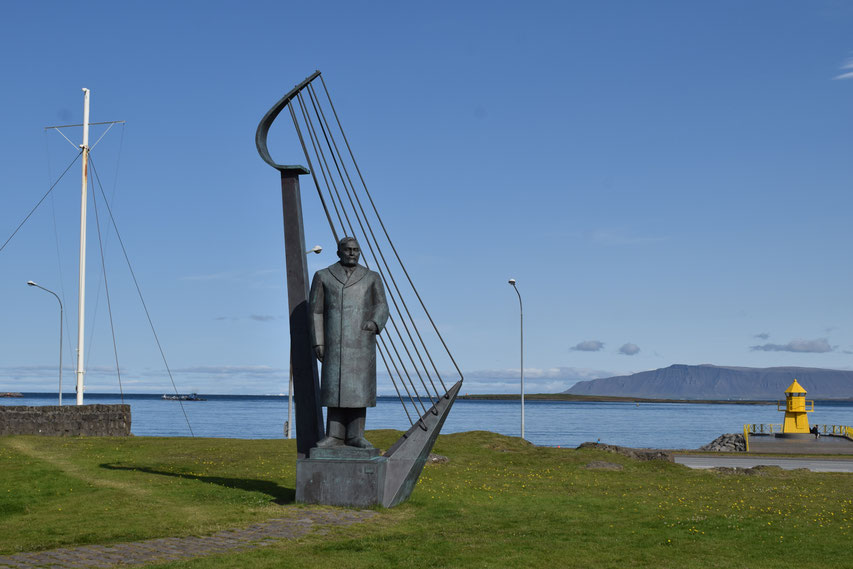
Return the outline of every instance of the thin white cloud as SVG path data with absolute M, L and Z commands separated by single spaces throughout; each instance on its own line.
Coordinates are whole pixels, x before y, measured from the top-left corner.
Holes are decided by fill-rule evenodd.
M 832 78 L 835 80 L 841 80 L 853 78 L 853 71 L 847 71 Z M 853 70 L 853 56 L 840 66 L 840 70 Z
M 284 317 L 282 316 L 266 315 L 254 314 L 250 314 L 247 319 L 254 321 L 261 322 L 266 322 L 275 320 Z M 213 319 L 219 321 L 237 321 L 244 319 L 240 317 L 230 316 L 218 316 Z
M 770 343 L 749 347 L 753 351 L 769 351 L 784 352 L 807 353 L 822 353 L 831 352 L 835 349 L 831 346 L 826 338 L 811 340 L 803 340 L 799 339 L 790 341 L 786 344 L 776 344 Z
M 473 379 L 469 381 L 467 376 L 462 388 L 462 393 L 489 394 L 518 394 L 520 387 L 519 376 L 503 380 Z M 562 393 L 581 380 L 564 380 L 533 378 L 529 378 L 525 374 L 525 393 Z M 380 394 L 395 394 L 389 382 L 385 384 L 379 383 L 378 388 Z
M 270 275 L 279 275 L 283 271 L 272 269 L 259 269 L 252 271 L 228 271 L 216 273 L 197 275 L 188 275 L 179 277 L 179 280 L 190 281 L 228 281 L 245 282 L 266 277 Z
M 264 365 L 199 365 L 171 369 L 179 392 L 228 393 L 286 394 L 289 374 L 288 369 Z M 619 375 L 611 371 L 560 366 L 548 368 L 529 367 L 524 369 L 526 393 L 554 393 L 563 392 L 579 381 Z M 0 391 L 51 392 L 56 389 L 57 367 L 48 365 L 0 367 Z M 520 381 L 519 368 L 473 370 L 465 372 L 464 393 L 518 393 Z M 128 369 L 122 368 L 122 381 L 125 393 L 170 393 L 174 390 L 165 369 Z M 119 391 L 114 368 L 100 366 L 87 369 L 87 391 L 94 393 L 115 393 Z M 379 395 L 396 395 L 396 391 L 385 370 L 377 370 L 377 388 Z M 448 371 L 441 374 L 448 387 L 455 379 L 456 373 Z M 73 390 L 73 383 L 63 383 L 66 393 Z M 64 369 L 73 382 L 72 366 Z
M 15 379 L 48 377 L 58 373 L 58 365 L 26 365 L 24 366 L 12 366 L 0 367 L 0 376 L 3 376 Z M 94 366 L 86 368 L 87 377 L 93 375 L 115 375 L 115 367 L 105 366 Z M 65 363 L 63 366 L 63 374 L 74 372 L 76 368 L 71 364 Z M 122 367 L 122 373 L 127 373 L 127 369 Z
M 627 343 L 620 347 L 619 352 L 621 354 L 629 356 L 632 356 L 640 352 L 640 348 L 635 344 L 631 343 Z
M 261 315 L 253 314 L 248 317 L 252 320 L 264 322 L 271 321 L 276 319 L 276 317 L 271 315 Z
M 196 366 L 174 369 L 173 372 L 184 374 L 195 374 L 213 376 L 228 376 L 232 377 L 247 376 L 259 377 L 278 376 L 284 376 L 288 375 L 288 370 L 264 365 L 240 365 L 224 366 Z
M 590 238 L 593 242 L 606 245 L 640 245 L 658 243 L 666 240 L 666 238 L 660 237 L 641 236 L 629 234 L 623 231 L 603 228 L 594 230 L 590 234 Z
M 173 378 L 180 392 L 262 394 L 287 393 L 289 369 L 263 365 L 224 365 L 219 366 L 192 366 L 172 369 Z M 0 391 L 25 392 L 52 392 L 56 390 L 58 366 L 49 365 L 26 365 L 22 366 L 0 366 Z M 123 391 L 127 393 L 172 393 L 174 388 L 167 372 L 162 368 L 133 368 L 122 367 L 121 372 Z M 86 391 L 93 393 L 119 393 L 119 388 L 115 368 L 108 366 L 93 366 L 86 369 Z M 67 393 L 74 390 L 73 366 L 63 365 L 63 391 Z
M 524 372 L 526 393 L 559 393 L 565 391 L 579 381 L 609 377 L 618 375 L 609 371 L 567 367 L 554 367 L 552 368 L 525 368 Z M 466 371 L 463 386 L 463 393 L 495 394 L 506 393 L 518 393 L 520 385 L 520 373 L 518 367 L 508 369 L 493 369 Z M 378 390 L 380 394 L 394 394 L 393 387 L 387 375 L 380 372 L 378 379 Z
M 525 379 L 554 379 L 575 381 L 605 377 L 612 377 L 614 373 L 607 371 L 591 369 L 559 366 L 550 368 L 525 368 Z M 468 371 L 464 372 L 466 385 L 470 380 L 479 380 L 483 379 L 492 380 L 519 378 L 519 368 L 509 368 L 505 369 L 491 369 Z
M 576 351 L 581 351 L 594 352 L 599 351 L 604 348 L 604 343 L 600 341 L 596 340 L 587 340 L 579 343 L 571 348 L 569 349 Z

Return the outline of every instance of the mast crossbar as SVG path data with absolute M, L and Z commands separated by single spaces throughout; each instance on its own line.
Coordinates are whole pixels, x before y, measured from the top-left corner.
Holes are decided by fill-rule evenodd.
M 91 122 L 87 124 L 90 126 L 103 125 L 124 124 L 127 122 L 123 120 L 118 121 L 113 121 L 95 122 Z M 82 127 L 86 125 L 82 124 L 61 125 L 57 126 L 48 126 L 44 127 L 44 130 L 55 129 L 60 129 L 78 127 Z

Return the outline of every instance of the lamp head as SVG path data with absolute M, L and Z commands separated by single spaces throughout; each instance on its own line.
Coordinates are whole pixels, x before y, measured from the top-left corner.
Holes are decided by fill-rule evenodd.
M 513 286 L 516 286 L 516 280 L 514 278 L 510 278 L 512 279 L 509 279 L 508 283 Z
M 27 282 L 28 287 L 29 286 L 37 286 L 37 284 L 33 281 L 31 280 Z
M 318 245 L 316 245 L 310 249 L 309 252 L 313 252 L 313 253 L 317 254 L 321 253 L 323 249 L 322 246 Z

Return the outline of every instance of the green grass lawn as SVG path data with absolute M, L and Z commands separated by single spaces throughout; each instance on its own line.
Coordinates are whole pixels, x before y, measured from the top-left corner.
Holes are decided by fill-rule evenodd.
M 157 566 L 205 568 L 342 567 L 527 567 L 784 568 L 853 567 L 853 475 L 764 469 L 752 475 L 695 471 L 669 462 L 641 462 L 601 451 L 535 447 L 521 440 L 482 431 L 441 436 L 434 451 L 449 457 L 449 463 L 427 466 L 409 502 L 385 511 L 367 522 L 250 551 Z M 155 537 L 204 534 L 265 519 L 298 516 L 303 506 L 294 504 L 295 446 L 293 441 L 167 438 L 88 438 L 0 437 L 0 554 L 92 543 L 104 544 Z M 392 431 L 373 431 L 371 441 L 385 448 L 400 435 Z M 590 469 L 594 460 L 620 464 L 623 470 Z

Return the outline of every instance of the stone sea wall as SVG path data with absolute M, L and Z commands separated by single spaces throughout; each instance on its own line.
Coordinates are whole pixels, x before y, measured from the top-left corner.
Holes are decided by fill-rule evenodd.
M 126 404 L 107 405 L 103 404 L 91 404 L 93 405 L 35 406 L 0 406 L 0 435 L 13 435 L 17 434 L 59 436 L 130 436 L 131 420 L 130 406 Z

